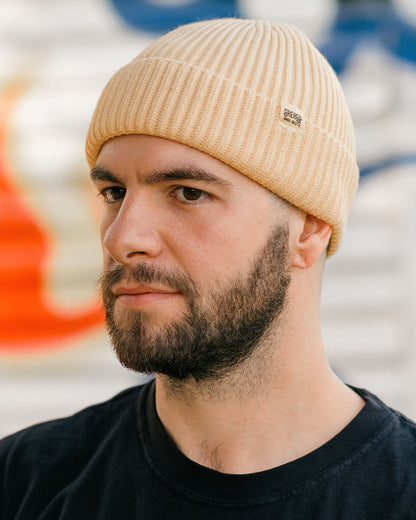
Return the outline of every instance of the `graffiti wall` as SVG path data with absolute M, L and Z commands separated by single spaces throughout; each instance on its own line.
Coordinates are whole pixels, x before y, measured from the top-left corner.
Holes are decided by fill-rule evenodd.
M 325 338 L 334 367 L 349 380 L 369 387 L 416 416 L 416 405 L 408 388 L 398 390 L 397 381 L 413 381 L 416 368 L 413 324 L 415 316 L 416 286 L 412 261 L 414 234 L 414 196 L 416 189 L 416 7 L 413 1 L 295 0 L 291 2 L 258 0 L 2 0 L 0 7 L 0 420 L 0 435 L 39 420 L 69 413 L 141 379 L 121 369 L 113 357 L 105 332 L 96 287 L 101 261 L 98 227 L 100 205 L 90 184 L 83 151 L 85 136 L 94 105 L 106 80 L 157 36 L 183 22 L 225 16 L 259 17 L 289 22 L 300 26 L 325 54 L 341 76 L 356 126 L 362 183 L 343 249 L 328 267 L 328 278 L 323 297 Z

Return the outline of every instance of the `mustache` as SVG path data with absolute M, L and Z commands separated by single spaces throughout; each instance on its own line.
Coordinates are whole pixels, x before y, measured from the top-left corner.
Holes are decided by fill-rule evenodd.
M 197 293 L 195 285 L 191 278 L 187 274 L 176 271 L 170 271 L 152 266 L 143 262 L 132 267 L 127 267 L 119 265 L 109 270 L 103 272 L 99 278 L 99 286 L 104 300 L 108 300 L 114 298 L 112 290 L 115 285 L 123 281 L 125 283 L 136 283 L 140 285 L 145 284 L 162 284 L 163 286 L 177 290 L 187 296 L 195 296 Z

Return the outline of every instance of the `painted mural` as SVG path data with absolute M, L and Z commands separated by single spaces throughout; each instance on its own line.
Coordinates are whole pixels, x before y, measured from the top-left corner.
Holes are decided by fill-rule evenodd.
M 78 309 L 71 312 L 63 312 L 54 304 L 49 296 L 45 281 L 48 259 L 51 254 L 53 235 L 44 225 L 27 203 L 22 193 L 23 189 L 15 181 L 14 165 L 8 154 L 8 134 L 14 109 L 23 89 L 21 85 L 12 85 L 5 89 L 0 100 L 0 287 L 0 350 L 14 352 L 36 349 L 51 348 L 55 343 L 65 340 L 70 340 L 74 335 L 82 333 L 102 322 L 102 315 L 97 304 L 91 304 L 85 309 Z

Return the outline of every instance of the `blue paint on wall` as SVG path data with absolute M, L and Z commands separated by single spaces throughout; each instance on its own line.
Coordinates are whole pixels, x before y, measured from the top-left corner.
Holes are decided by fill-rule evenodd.
M 406 154 L 389 157 L 385 159 L 378 161 L 363 168 L 361 168 L 360 173 L 361 178 L 367 177 L 373 174 L 378 173 L 388 168 L 409 164 L 416 164 L 416 153 L 409 153 L 411 154 Z
M 416 28 L 409 24 L 398 12 L 390 2 L 373 2 L 354 2 L 343 4 L 339 8 L 328 39 L 320 48 L 338 74 L 342 74 L 346 67 L 349 59 L 358 45 L 364 41 L 373 41 L 389 51 L 398 58 L 407 62 L 416 63 Z
M 238 0 L 195 0 L 191 2 L 181 3 L 177 5 L 162 5 L 151 0 L 110 0 L 112 5 L 125 22 L 136 29 L 158 33 L 165 33 L 175 28 L 180 25 L 201 20 L 223 17 L 239 17 Z

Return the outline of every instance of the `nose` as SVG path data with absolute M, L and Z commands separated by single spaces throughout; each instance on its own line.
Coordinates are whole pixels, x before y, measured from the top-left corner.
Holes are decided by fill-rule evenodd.
M 123 265 L 135 264 L 139 258 L 143 259 L 156 257 L 162 252 L 162 242 L 158 230 L 158 223 L 160 219 L 154 207 L 152 207 L 142 199 L 137 201 L 132 197 L 126 197 L 120 206 L 117 213 L 110 210 L 110 214 L 104 217 L 102 221 L 101 232 L 104 251 L 116 262 Z

